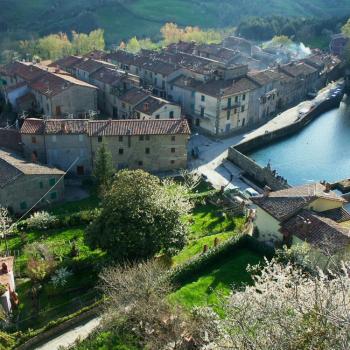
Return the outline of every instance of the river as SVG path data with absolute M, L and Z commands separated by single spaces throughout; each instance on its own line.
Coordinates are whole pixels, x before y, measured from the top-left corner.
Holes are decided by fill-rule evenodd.
M 265 166 L 270 161 L 272 167 L 292 185 L 297 185 L 324 180 L 332 182 L 350 177 L 350 103 L 348 98 L 347 103 L 341 103 L 339 108 L 325 113 L 320 116 L 298 133 L 260 149 L 247 154 L 259 164 Z

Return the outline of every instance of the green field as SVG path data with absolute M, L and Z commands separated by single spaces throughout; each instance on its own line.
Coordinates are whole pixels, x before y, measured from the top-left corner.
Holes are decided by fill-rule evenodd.
M 267 0 L 263 2 L 259 0 L 192 0 L 129 0 L 125 1 L 117 0 L 59 0 L 55 1 L 49 0 L 0 0 L 1 15 L 0 20 L 0 29 L 9 37 L 15 39 L 29 38 L 33 35 L 40 36 L 61 31 L 66 32 L 73 30 L 86 32 L 99 27 L 105 29 L 108 44 L 115 44 L 134 35 L 141 37 L 148 36 L 155 38 L 159 37 L 159 29 L 166 21 L 172 21 L 182 25 L 196 25 L 206 28 L 234 27 L 245 17 L 254 16 L 268 16 L 272 15 L 324 17 L 329 16 L 344 16 L 350 13 L 350 2 L 346 0 L 310 0 L 306 2 L 302 0 Z
M 199 278 L 189 282 L 171 295 L 171 300 L 179 303 L 187 308 L 191 308 L 195 306 L 212 306 L 215 310 L 220 311 L 220 307 L 218 304 L 218 295 L 228 295 L 232 289 L 252 282 L 250 274 L 248 273 L 246 269 L 248 265 L 255 265 L 263 260 L 263 256 L 246 248 L 234 253 L 231 258 L 221 262 L 212 268 L 204 272 Z

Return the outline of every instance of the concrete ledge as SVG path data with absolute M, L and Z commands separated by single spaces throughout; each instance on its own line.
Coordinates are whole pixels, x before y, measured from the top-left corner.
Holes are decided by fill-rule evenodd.
M 30 350 L 35 349 L 35 347 L 49 340 L 54 337 L 59 335 L 63 333 L 67 330 L 85 321 L 92 319 L 98 315 L 100 310 L 100 306 L 98 305 L 93 308 L 82 313 L 52 328 L 42 332 L 32 338 L 31 338 L 24 343 L 15 348 L 17 350 Z

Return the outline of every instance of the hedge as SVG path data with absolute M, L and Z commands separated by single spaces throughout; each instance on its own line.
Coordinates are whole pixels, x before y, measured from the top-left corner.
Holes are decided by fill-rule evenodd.
M 41 231 L 45 231 L 49 229 L 67 228 L 71 227 L 86 226 L 90 224 L 99 214 L 100 210 L 96 208 L 91 210 L 85 210 L 68 215 L 60 215 L 54 216 L 58 219 L 45 227 L 46 228 L 38 227 L 31 227 L 30 230 Z M 28 230 L 28 225 L 27 220 L 23 220 L 17 224 L 17 228 L 19 231 Z
M 74 313 L 64 317 L 51 321 L 45 326 L 41 328 L 34 330 L 30 329 L 25 332 L 20 331 L 12 334 L 11 335 L 17 338 L 17 340 L 14 349 L 40 334 L 45 332 L 62 324 L 67 321 L 79 316 L 84 313 L 98 307 L 102 305 L 104 299 L 102 298 L 94 303 L 81 309 Z
M 189 260 L 185 263 L 177 267 L 170 272 L 170 278 L 172 282 L 179 285 L 183 285 L 187 283 L 195 277 L 199 277 L 209 268 L 232 256 L 233 253 L 239 249 L 244 248 L 248 248 L 266 256 L 267 258 L 271 258 L 274 254 L 274 249 L 269 247 L 263 243 L 260 242 L 254 238 L 245 234 L 241 234 L 232 238 L 205 253 L 195 257 Z

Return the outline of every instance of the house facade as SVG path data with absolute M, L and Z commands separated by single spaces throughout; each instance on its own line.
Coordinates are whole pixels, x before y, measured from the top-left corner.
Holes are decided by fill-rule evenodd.
M 350 222 L 350 215 L 344 208 L 345 200 L 330 190 L 330 184 L 325 184 L 315 183 L 273 192 L 267 190 L 263 196 L 253 198 L 252 200 L 257 207 L 255 225 L 257 229 L 258 239 L 271 245 L 280 245 L 284 244 L 289 245 L 305 243 L 309 245 L 314 249 L 322 251 L 343 252 L 350 247 L 350 230 L 348 225 Z
M 182 119 L 142 119 L 92 121 L 84 120 L 50 120 L 26 119 L 21 129 L 22 142 L 26 158 L 55 166 L 78 176 L 91 175 L 94 167 L 94 160 L 101 145 L 105 143 L 112 155 L 115 169 L 129 168 L 133 169 L 140 168 L 153 172 L 171 171 L 187 167 L 187 145 L 190 134 L 190 130 L 187 121 Z
M 43 207 L 55 202 L 63 200 L 64 196 L 64 182 L 59 180 L 66 174 L 63 171 L 36 163 L 28 162 L 13 152 L 5 149 L 0 149 L 0 205 L 15 213 L 23 213 L 30 209 L 33 205 L 37 204 L 37 207 Z

